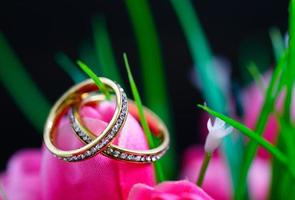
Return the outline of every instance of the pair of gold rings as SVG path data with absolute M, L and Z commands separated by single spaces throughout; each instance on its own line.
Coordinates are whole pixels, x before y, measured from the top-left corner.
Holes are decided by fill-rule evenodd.
M 128 107 L 129 109 L 129 113 L 137 119 L 139 118 L 135 103 L 131 100 L 128 99 L 122 87 L 109 79 L 101 77 L 100 79 L 102 82 L 110 92 L 114 93 L 113 98 L 116 102 L 116 107 L 112 118 L 103 131 L 97 136 L 88 129 L 84 124 L 79 114 L 80 109 L 85 105 L 91 103 L 99 103 L 105 100 L 105 97 L 102 93 L 98 94 L 99 89 L 93 81 L 89 79 L 78 84 L 70 88 L 54 105 L 49 114 L 44 131 L 44 141 L 46 146 L 51 153 L 64 161 L 71 162 L 81 161 L 92 157 L 99 153 L 114 159 L 130 162 L 143 163 L 150 163 L 159 160 L 167 150 L 169 146 L 169 136 L 167 128 L 160 118 L 155 115 L 152 111 L 144 107 L 144 113 L 148 120 L 149 125 L 153 130 L 153 134 L 161 139 L 161 144 L 155 148 L 147 150 L 136 150 L 126 149 L 113 144 L 112 143 L 115 138 L 122 128 L 123 128 L 128 115 Z M 72 150 L 63 150 L 57 147 L 57 128 L 61 118 L 66 114 L 67 114 L 74 133 L 85 145 L 79 148 Z

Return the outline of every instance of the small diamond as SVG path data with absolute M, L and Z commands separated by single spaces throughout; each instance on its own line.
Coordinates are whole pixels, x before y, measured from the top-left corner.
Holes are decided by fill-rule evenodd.
M 146 161 L 151 162 L 151 158 L 152 157 L 148 156 L 146 157 Z
M 103 144 L 101 143 L 98 144 L 94 147 L 98 150 L 102 148 L 103 146 Z
M 120 115 L 120 118 L 123 119 L 125 118 L 125 113 L 122 112 Z
M 123 159 L 125 159 L 127 156 L 127 154 L 125 153 L 123 153 L 119 156 Z
M 77 157 L 76 156 L 72 156 L 72 161 L 77 161 Z
M 118 131 L 118 126 L 116 125 L 111 129 L 116 132 Z
M 78 132 L 79 128 L 77 125 L 77 123 L 76 125 L 74 122 L 73 127 L 76 132 Z
M 87 141 L 88 139 L 88 137 L 87 136 L 83 136 L 83 140 Z
M 116 157 L 118 157 L 120 154 L 120 152 L 116 150 L 116 151 L 113 152 L 113 156 Z
M 80 155 L 81 159 L 84 159 L 86 157 L 82 154 Z
M 90 155 L 92 154 L 91 151 L 88 150 L 85 154 L 86 157 L 92 156 Z
M 113 149 L 112 148 L 108 148 L 107 151 L 108 155 L 109 154 L 113 153 Z
M 96 152 L 96 147 L 92 147 L 90 150 L 91 154 L 95 154 Z
M 136 161 L 140 161 L 141 160 L 141 156 L 137 155 L 139 156 L 137 156 L 133 159 Z
M 74 161 L 73 160 L 73 157 L 69 157 L 68 160 L 70 162 Z
M 81 160 L 81 156 L 79 155 L 76 156 L 76 161 Z
M 112 137 L 114 137 L 116 133 L 116 132 L 112 130 L 109 135 Z
M 152 156 L 151 160 L 154 162 L 157 160 L 156 156 Z
M 77 131 L 78 135 L 81 137 L 83 137 L 85 135 L 84 132 L 80 131 Z
M 122 119 L 120 117 L 117 122 L 119 126 L 120 125 L 122 124 Z
M 145 157 L 143 157 L 139 160 L 143 162 L 145 161 Z
M 129 160 L 133 160 L 134 156 L 132 155 L 128 155 L 127 159 Z
M 89 143 L 93 140 L 89 138 L 88 138 L 86 142 Z
M 102 145 L 105 146 L 109 141 L 109 139 L 108 138 L 104 138 L 102 141 Z
M 114 137 L 110 134 L 108 134 L 107 138 L 108 140 L 112 140 L 113 138 Z

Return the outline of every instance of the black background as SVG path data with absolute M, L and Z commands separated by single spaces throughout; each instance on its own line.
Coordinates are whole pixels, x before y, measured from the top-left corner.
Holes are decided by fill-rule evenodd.
M 97 14 L 104 16 L 110 33 L 116 58 L 127 84 L 126 74 L 123 69 L 122 52 L 127 51 L 139 88 L 141 84 L 139 68 L 138 50 L 132 28 L 124 1 L 30 1 L 2 0 L 0 4 L 0 28 L 34 80 L 52 104 L 68 87 L 72 86 L 72 81 L 64 71 L 60 69 L 54 59 L 56 52 L 63 51 L 73 59 L 78 59 L 78 48 L 84 40 L 91 39 L 91 18 Z M 241 75 L 239 69 L 239 52 L 241 44 L 249 38 L 255 36 L 271 50 L 268 34 L 269 28 L 275 26 L 285 33 L 287 28 L 288 10 L 288 1 L 258 0 L 239 1 L 233 0 L 217 1 L 209 0 L 207 1 L 194 1 L 194 5 L 214 53 L 228 58 L 233 69 L 232 78 L 238 82 Z M 177 135 L 177 151 L 180 155 L 186 147 L 199 142 L 199 127 L 198 118 L 200 114 L 194 105 L 203 101 L 200 95 L 188 78 L 192 62 L 183 33 L 169 1 L 149 1 L 160 39 L 168 84 L 168 88 L 173 112 L 174 128 Z M 38 133 L 25 118 L 16 106 L 4 87 L 0 84 L 1 106 L 0 169 L 4 168 L 9 157 L 19 149 L 27 147 L 40 147 L 42 143 L 42 133 Z

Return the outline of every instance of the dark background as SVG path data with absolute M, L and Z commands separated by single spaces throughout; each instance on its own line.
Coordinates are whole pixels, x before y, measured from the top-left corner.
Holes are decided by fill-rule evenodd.
M 69 55 L 74 60 L 78 58 L 78 48 L 84 40 L 91 39 L 91 20 L 94 15 L 98 14 L 105 17 L 111 38 L 117 61 L 120 66 L 124 79 L 127 83 L 126 74 L 123 69 L 122 52 L 127 51 L 138 86 L 141 87 L 140 72 L 135 68 L 139 67 L 138 51 L 133 31 L 124 1 L 30 1 L 2 0 L 0 4 L 0 28 L 34 80 L 52 104 L 73 83 L 68 76 L 57 64 L 54 60 L 54 56 L 58 51 L 62 51 Z M 288 6 L 288 1 L 262 0 L 238 1 L 234 0 L 218 1 L 209 0 L 207 1 L 194 1 L 194 6 L 215 54 L 225 57 L 230 61 L 232 68 L 232 79 L 242 86 L 243 81 L 239 81 L 243 72 L 240 60 L 241 46 L 249 41 L 257 41 L 271 53 L 271 47 L 268 34 L 269 28 L 275 26 L 285 33 L 287 28 Z M 160 1 L 152 0 L 150 4 L 160 39 L 168 84 L 168 91 L 170 96 L 173 113 L 174 129 L 177 135 L 177 151 L 180 155 L 186 147 L 199 142 L 198 130 L 200 126 L 198 119 L 200 114 L 194 105 L 203 101 L 201 95 L 189 80 L 188 75 L 193 64 L 186 43 L 184 36 L 173 9 L 168 1 Z M 17 150 L 27 147 L 40 147 L 42 142 L 42 133 L 38 133 L 26 119 L 16 106 L 4 87 L 0 84 L 1 109 L 0 169 L 4 169 L 8 158 Z

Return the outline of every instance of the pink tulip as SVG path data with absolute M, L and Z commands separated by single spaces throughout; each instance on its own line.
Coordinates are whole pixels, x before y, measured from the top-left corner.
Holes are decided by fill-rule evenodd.
M 195 184 L 190 182 L 186 180 L 181 180 L 183 181 L 172 181 L 164 182 L 154 187 L 149 186 L 145 184 L 138 184 L 134 185 L 129 194 L 129 200 L 214 200 L 200 188 Z
M 255 82 L 248 87 L 244 91 L 242 95 L 244 112 L 244 118 L 243 120 L 246 125 L 252 129 L 254 129 L 256 124 L 256 120 L 258 119 L 260 111 L 264 101 L 265 93 L 266 88 L 259 88 Z M 274 115 L 271 115 L 266 126 L 263 136 L 272 143 L 275 143 L 276 139 L 279 129 L 278 124 L 276 120 Z M 276 103 L 276 109 L 281 111 L 283 107 L 284 97 L 284 92 L 279 97 Z M 259 147 L 258 155 L 263 158 L 268 158 L 270 157 L 269 153 L 265 150 Z M 291 106 L 291 110 L 292 118 L 295 119 L 295 90 L 293 93 L 293 101 Z M 272 72 L 267 72 L 263 77 L 265 85 L 268 85 L 271 77 Z
M 26 150 L 14 156 L 9 163 L 7 171 L 3 176 L 3 180 L 4 190 L 10 200 L 24 199 L 37 200 L 49 200 L 70 199 L 74 200 L 91 199 L 126 199 L 130 190 L 135 183 L 142 183 L 148 185 L 155 185 L 155 179 L 152 164 L 141 164 L 127 163 L 111 159 L 99 154 L 89 160 L 73 163 L 69 163 L 55 158 L 45 147 L 41 150 L 30 151 Z M 98 135 L 104 129 L 107 123 L 112 117 L 114 110 L 114 104 L 107 103 L 103 103 L 96 107 L 85 106 L 80 113 L 88 128 Z M 120 134 L 115 141 L 119 146 L 132 149 L 139 149 L 143 150 L 148 148 L 144 134 L 141 127 L 135 118 L 129 114 L 125 125 Z M 83 145 L 73 133 L 67 117 L 64 117 L 59 125 L 57 143 L 60 148 L 65 149 L 70 149 L 77 148 Z
M 41 200 L 40 179 L 41 151 L 37 149 L 27 149 L 13 155 L 8 164 L 6 173 L 0 176 L 0 180 L 3 185 L 5 194 L 8 196 L 8 199 L 19 200 Z M 1 195 L 0 198 L 1 200 Z
M 256 83 L 254 83 L 245 89 L 242 95 L 242 100 L 244 112 L 244 117 L 243 121 L 249 128 L 254 129 L 262 106 L 265 94 L 264 95 L 263 89 L 258 87 Z M 264 137 L 269 141 L 273 143 L 275 142 L 275 140 L 278 130 L 278 126 L 274 116 L 270 116 L 266 127 L 264 133 Z M 259 156 L 263 158 L 267 158 L 267 160 L 270 156 L 269 153 L 265 150 L 261 148 L 259 148 L 258 153 Z M 265 75 L 264 80 L 265 83 L 268 83 L 270 78 L 271 73 L 269 73 Z
M 211 159 L 207 170 L 202 188 L 211 196 L 216 199 L 221 200 L 226 200 L 231 199 L 232 193 L 231 186 L 230 173 L 225 161 L 217 152 Z M 256 159 L 253 164 L 249 176 L 249 189 L 253 199 L 257 200 L 261 200 L 266 199 L 270 180 L 270 169 L 267 161 L 260 159 Z M 184 156 L 183 167 L 181 177 L 190 180 L 188 181 L 196 182 L 203 159 L 204 155 L 204 151 L 202 147 L 193 147 L 188 149 Z

